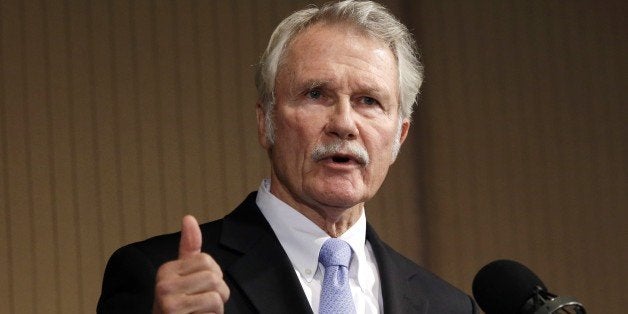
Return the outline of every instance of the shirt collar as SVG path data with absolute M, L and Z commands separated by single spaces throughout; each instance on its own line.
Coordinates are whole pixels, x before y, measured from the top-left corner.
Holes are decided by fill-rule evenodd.
M 270 179 L 264 179 L 261 184 L 258 191 L 256 202 L 262 213 L 271 226 L 293 265 L 303 278 L 309 282 L 312 280 L 318 266 L 318 256 L 323 243 L 331 237 L 323 230 L 303 215 L 275 196 L 270 191 Z M 351 267 L 357 267 L 358 280 L 362 277 L 359 273 L 367 271 L 367 267 L 359 267 L 367 263 L 365 250 L 366 228 L 366 216 L 363 208 L 359 220 L 338 238 L 348 242 L 354 252 Z

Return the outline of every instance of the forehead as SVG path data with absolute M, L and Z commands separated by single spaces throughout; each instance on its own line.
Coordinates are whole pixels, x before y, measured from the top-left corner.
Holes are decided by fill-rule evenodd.
M 368 35 L 354 26 L 342 24 L 326 24 L 320 23 L 309 26 L 293 38 L 286 48 L 284 55 L 279 65 L 278 78 L 281 76 L 285 79 L 288 73 L 292 79 L 303 79 L 327 81 L 342 78 L 347 78 L 347 72 L 351 73 L 352 79 L 357 80 L 360 84 L 373 85 L 383 85 L 392 92 L 396 92 L 398 84 L 398 74 L 396 58 L 389 46 L 383 41 Z

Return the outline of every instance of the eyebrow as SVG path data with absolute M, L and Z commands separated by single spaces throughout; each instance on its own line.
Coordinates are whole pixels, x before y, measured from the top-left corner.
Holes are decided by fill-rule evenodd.
M 303 92 L 312 90 L 317 88 L 321 88 L 325 89 L 329 84 L 330 80 L 319 80 L 313 79 L 311 80 L 307 80 L 303 82 L 297 82 L 294 80 L 291 81 L 290 92 L 291 97 L 295 97 Z
M 333 80 L 327 80 L 311 79 L 313 80 L 308 80 L 302 83 L 293 82 L 293 89 L 296 89 L 300 91 L 305 90 L 309 90 L 317 88 L 327 88 Z M 385 93 L 386 89 L 381 87 L 377 85 L 369 84 L 357 83 L 357 90 L 363 93 L 370 93 L 380 95 Z
M 331 80 L 309 80 L 302 83 L 304 84 L 299 84 L 298 88 L 301 89 L 305 89 L 309 90 L 317 88 L 324 88 L 329 85 L 330 81 Z

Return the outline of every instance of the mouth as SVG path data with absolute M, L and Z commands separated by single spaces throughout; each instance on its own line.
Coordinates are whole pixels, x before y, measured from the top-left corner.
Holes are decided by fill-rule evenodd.
M 334 162 L 339 163 L 347 163 L 353 160 L 351 157 L 347 156 L 335 155 L 336 156 L 331 156 L 331 160 Z
M 367 163 L 365 161 L 357 156 L 356 156 L 349 154 L 333 154 L 328 156 L 324 156 L 321 160 L 325 160 L 332 163 L 342 165 L 358 164 L 359 165 L 363 166 Z
M 368 153 L 364 147 L 357 143 L 353 142 L 334 142 L 332 143 L 318 146 L 313 150 L 311 158 L 316 162 L 324 161 L 327 164 L 341 167 L 356 166 L 366 167 L 369 163 L 370 159 Z

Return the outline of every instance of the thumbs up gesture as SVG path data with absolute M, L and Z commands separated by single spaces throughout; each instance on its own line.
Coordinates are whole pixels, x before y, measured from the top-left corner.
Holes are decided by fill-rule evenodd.
M 156 276 L 155 295 L 153 306 L 153 313 L 224 313 L 224 303 L 229 299 L 229 289 L 224 281 L 221 269 L 211 256 L 201 252 L 202 236 L 198 223 L 193 216 L 188 215 L 183 218 L 179 248 L 178 259 L 164 264 L 159 269 Z

